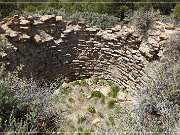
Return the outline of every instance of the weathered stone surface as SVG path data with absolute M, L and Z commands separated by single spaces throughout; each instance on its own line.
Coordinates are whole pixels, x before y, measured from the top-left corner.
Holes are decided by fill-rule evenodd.
M 68 83 L 64 83 L 60 86 L 65 89 L 69 87 L 69 84 Z
M 134 32 L 134 30 L 130 28 L 126 28 L 126 30 L 129 34 L 133 34 Z
M 173 24 L 167 23 L 166 22 L 165 29 L 170 30 L 175 30 L 175 26 Z
M 105 97 L 109 97 L 108 96 L 111 91 L 111 90 L 110 86 L 104 86 L 102 87 L 97 87 L 93 90 L 96 91 L 100 91 Z
M 7 56 L 7 53 L 0 51 L 0 57 L 3 57 Z
M 40 21 L 36 21 L 32 24 L 37 25 L 41 25 L 45 23 Z
M 116 25 L 115 28 L 117 30 L 121 30 L 122 26 L 120 25 Z
M 119 93 L 118 91 L 118 94 L 116 98 L 117 101 L 126 101 L 126 94 L 120 91 Z
M 161 49 L 157 55 L 160 57 L 164 56 L 163 55 L 163 51 Z
M 11 20 L 11 24 L 14 23 L 18 23 L 19 21 L 19 16 L 18 15 L 14 15 Z
M 180 27 L 179 27 L 175 29 L 178 31 L 180 31 Z
M 98 126 L 98 125 L 100 121 L 100 120 L 101 119 L 97 118 L 93 120 L 92 123 L 93 125 Z
M 148 34 L 151 36 L 159 36 L 161 32 L 159 31 L 150 31 Z
M 20 25 L 25 26 L 30 25 L 32 23 L 28 20 L 20 20 Z
M 29 37 L 31 36 L 25 35 L 27 34 L 23 34 L 20 36 L 20 40 L 25 40 L 25 41 L 31 38 Z
M 30 15 L 29 15 L 24 18 L 32 23 L 34 22 L 34 20 L 32 16 Z
M 167 40 L 168 39 L 168 35 L 164 32 L 160 34 L 159 38 L 162 40 Z
M 62 21 L 63 20 L 62 16 L 56 16 L 56 21 Z
M 149 45 L 148 47 L 146 44 L 142 44 L 139 49 L 140 52 L 145 53 L 149 53 L 150 51 Z
M 18 33 L 13 31 L 11 31 L 9 35 L 11 38 L 19 36 L 18 35 Z
M 166 33 L 167 31 L 162 32 L 158 29 L 163 25 L 158 26 L 157 30 L 149 31 L 149 37 L 145 39 L 132 27 L 125 27 L 117 26 L 113 28 L 109 28 L 104 30 L 94 27 L 89 27 L 83 22 L 79 22 L 79 24 L 72 22 L 69 24 L 60 17 L 52 15 L 46 15 L 41 17 L 19 17 L 21 24 L 16 25 L 10 20 L 1 23 L 1 27 L 4 31 L 4 34 L 1 34 L 2 38 L 7 37 L 14 46 L 16 46 L 18 51 L 13 51 L 10 55 L 8 52 L 7 56 L 9 57 L 8 61 L 12 67 L 16 67 L 18 62 L 18 64 L 22 63 L 27 66 L 23 69 L 22 74 L 27 77 L 31 77 L 31 73 L 34 77 L 52 80 L 58 78 L 62 79 L 73 80 L 78 79 L 80 75 L 87 77 L 94 75 L 98 75 L 117 82 L 123 89 L 137 89 L 144 84 L 142 78 L 146 75 L 143 71 L 146 65 L 150 60 L 154 60 L 154 56 L 162 57 L 163 46 L 165 46 L 167 37 L 159 34 Z M 103 95 L 108 96 L 110 91 L 110 87 L 100 87 L 99 90 Z M 120 100 L 124 100 L 122 93 L 119 98 Z M 39 44 L 38 47 L 32 43 Z M 8 25 L 9 21 L 11 25 Z
M 56 89 L 53 93 L 53 95 L 59 95 L 60 93 L 60 89 Z
M 43 15 L 45 16 L 41 16 L 40 21 L 45 22 L 50 20 L 55 19 L 55 15 Z
M 42 40 L 41 39 L 40 35 L 36 34 L 33 38 L 34 43 L 38 44 L 41 43 Z
M 31 28 L 28 27 L 22 27 L 21 25 L 20 29 L 27 30 Z

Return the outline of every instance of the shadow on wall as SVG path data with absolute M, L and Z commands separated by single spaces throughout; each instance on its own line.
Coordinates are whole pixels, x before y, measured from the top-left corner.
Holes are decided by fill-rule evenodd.
M 74 25 L 68 22 L 62 20 L 62 16 L 46 15 L 35 19 L 31 16 L 24 17 L 15 16 L 9 20 L 0 23 L 2 24 L 1 28 L 5 31 L 5 34 L 1 34 L 2 37 L 10 42 L 15 49 L 2 59 L 7 63 L 8 69 L 13 70 L 22 63 L 24 66 L 20 74 L 21 76 L 30 77 L 32 76 L 38 79 L 53 80 L 58 78 L 62 79 L 67 78 L 71 81 L 83 76 L 84 77 L 89 77 L 93 75 L 101 76 L 106 79 L 110 79 L 118 83 L 125 88 L 130 87 L 134 89 L 139 88 L 143 84 L 144 80 L 141 78 L 145 76 L 144 70 L 146 58 L 141 53 L 148 53 L 148 56 L 153 57 L 155 52 L 152 47 L 150 52 L 145 48 L 144 50 L 140 51 L 141 40 L 141 36 L 136 33 L 132 28 L 117 26 L 114 28 L 103 30 L 93 27 L 87 27 L 84 21 Z

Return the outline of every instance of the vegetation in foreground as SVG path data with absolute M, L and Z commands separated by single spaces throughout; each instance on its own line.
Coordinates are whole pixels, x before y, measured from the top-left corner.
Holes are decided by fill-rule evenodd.
M 3 66 L 1 67 L 0 86 L 0 132 L 4 132 L 8 134 L 15 132 L 17 133 L 24 132 L 50 134 L 53 132 L 60 132 L 63 134 L 70 134 L 73 132 L 80 134 L 84 133 L 89 134 L 96 132 L 103 134 L 110 132 L 112 133 L 117 132 L 122 134 L 140 132 L 140 133 L 149 132 L 155 133 L 171 132 L 169 133 L 179 132 L 180 118 L 179 120 L 180 92 L 179 75 L 180 70 L 179 51 L 179 40 L 173 39 L 169 44 L 164 58 L 159 62 L 155 62 L 150 65 L 150 70 L 153 74 L 150 78 L 146 87 L 138 91 L 134 98 L 137 102 L 129 102 L 127 101 L 123 102 L 117 101 L 118 94 L 122 92 L 126 93 L 126 91 L 122 91 L 120 87 L 112 82 L 103 79 L 97 78 L 84 79 L 64 84 L 58 88 L 58 83 L 46 84 L 45 82 L 43 85 L 31 79 L 19 78 L 17 72 L 4 73 Z M 70 17 L 75 20 L 86 17 L 86 22 L 92 16 L 101 20 L 92 25 L 97 25 L 96 23 L 105 27 L 116 23 L 110 23 L 107 21 L 113 22 L 117 19 L 113 17 L 109 20 L 107 19 L 109 15 L 101 15 L 97 13 L 78 12 Z M 146 20 L 142 17 L 136 25 L 141 31 L 146 32 L 152 24 L 148 21 L 153 19 L 152 23 L 153 23 L 156 15 L 149 10 L 149 12 L 144 12 L 144 15 L 151 15 Z M 52 8 L 47 10 L 41 9 L 42 14 L 56 12 L 54 13 L 61 14 L 60 10 Z M 177 4 L 173 13 L 174 17 L 178 19 L 179 5 Z M 98 88 L 104 87 L 110 90 L 108 94 L 100 92 Z M 106 24 L 100 22 L 107 20 Z M 7 51 L 11 51 L 8 46 Z M 139 15 L 142 16 L 142 10 Z M 138 15 L 134 19 L 137 20 Z M 2 7 L 1 10 L 5 11 Z
M 93 78 L 77 80 L 69 83 L 64 83 L 58 88 L 56 84 L 38 86 L 37 83 L 32 80 L 22 79 L 18 78 L 16 72 L 5 75 L 1 71 L 1 81 L 0 86 L 1 90 L 0 97 L 1 111 L 0 115 L 1 125 L 1 131 L 6 132 L 42 132 L 45 134 L 50 134 L 53 132 L 60 132 L 63 134 L 69 134 L 73 133 L 82 134 L 91 134 L 95 132 L 102 134 L 109 132 L 122 134 L 140 132 L 140 133 L 151 132 L 155 134 L 157 133 L 170 132 L 168 133 L 178 132 L 180 119 L 179 118 L 180 111 L 179 102 L 180 89 L 179 78 L 179 50 L 178 45 L 179 41 L 178 38 L 172 40 L 169 44 L 169 48 L 165 53 L 165 57 L 160 60 L 160 62 L 153 62 L 149 68 L 154 73 L 150 78 L 146 87 L 137 92 L 138 93 L 132 97 L 137 102 L 131 101 L 118 101 L 117 96 L 121 93 L 127 93 L 117 85 L 110 81 L 99 78 Z M 104 88 L 110 92 L 104 93 L 98 88 Z

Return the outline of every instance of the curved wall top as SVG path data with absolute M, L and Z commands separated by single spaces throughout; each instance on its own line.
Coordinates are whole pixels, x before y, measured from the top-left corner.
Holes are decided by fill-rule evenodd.
M 1 21 L 0 28 L 1 39 L 10 45 L 10 51 L 6 51 L 6 49 L 1 48 L 1 52 L 0 59 L 6 63 L 8 69 L 14 69 L 17 65 L 24 64 L 21 75 L 28 77 L 32 75 L 38 78 L 51 79 L 68 77 L 71 80 L 76 79 L 80 76 L 87 76 L 98 75 L 114 81 L 118 83 L 124 88 L 137 89 L 143 84 L 145 76 L 144 69 L 147 62 L 157 59 L 162 56 L 163 49 L 162 46 L 167 41 L 168 37 L 162 26 L 158 24 L 155 30 L 148 31 L 148 37 L 146 40 L 142 40 L 142 35 L 140 35 L 132 28 L 122 27 L 118 24 L 116 27 L 103 30 L 93 27 L 87 27 L 83 21 L 73 25 L 71 22 L 62 21 L 62 16 L 47 15 L 38 17 L 26 16 L 28 17 L 20 17 L 16 15 L 14 17 Z

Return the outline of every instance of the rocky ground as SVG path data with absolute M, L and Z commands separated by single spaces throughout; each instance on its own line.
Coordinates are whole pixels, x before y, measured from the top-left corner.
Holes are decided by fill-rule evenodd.
M 47 110 L 66 111 L 66 122 L 58 127 L 58 132 L 69 132 L 69 134 L 79 132 L 96 133 L 101 132 L 98 130 L 105 130 L 109 129 L 118 130 L 118 132 L 132 132 L 133 128 L 128 125 L 134 122 L 135 114 L 133 111 L 137 105 L 136 98 L 135 96 L 131 96 L 131 94 L 124 91 L 117 85 L 109 81 L 97 78 L 91 78 L 85 79 L 75 81 L 68 83 L 63 83 L 54 93 L 52 100 L 48 103 Z M 119 124 L 121 124 L 122 129 L 118 129 L 115 127 L 119 127 Z

